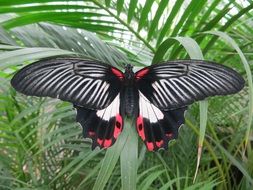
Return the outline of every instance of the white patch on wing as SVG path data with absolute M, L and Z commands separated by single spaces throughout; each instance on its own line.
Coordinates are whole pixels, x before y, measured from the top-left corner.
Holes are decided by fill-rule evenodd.
M 164 115 L 161 110 L 160 110 L 149 101 L 139 90 L 139 108 L 140 112 L 139 115 L 140 115 L 144 118 L 148 118 L 151 123 L 155 123 L 159 121 L 157 120 L 162 120 L 164 117 Z
M 116 116 L 119 112 L 120 101 L 119 96 L 120 98 L 119 93 L 107 108 L 100 110 L 96 112 L 96 115 L 102 119 L 103 120 L 109 121 L 110 119 L 111 118 Z

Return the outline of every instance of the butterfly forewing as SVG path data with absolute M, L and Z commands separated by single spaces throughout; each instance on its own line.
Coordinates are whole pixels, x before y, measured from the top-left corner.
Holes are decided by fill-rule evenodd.
M 121 77 L 123 77 L 123 73 L 117 69 L 108 65 L 95 61 L 70 58 L 55 58 L 57 59 L 42 60 L 25 67 L 18 72 L 13 78 L 11 82 L 12 86 L 18 91 L 28 95 L 43 97 L 50 96 L 48 97 L 58 98 L 62 100 L 71 102 L 77 105 L 92 109 L 102 109 L 108 106 L 120 91 L 121 81 Z
M 163 64 L 159 64 L 144 68 L 135 74 L 137 85 L 140 91 L 146 96 L 149 101 L 162 110 L 170 110 L 186 106 L 198 100 L 202 100 L 210 96 L 231 94 L 240 91 L 244 85 L 244 80 L 237 72 L 227 67 L 211 62 L 195 60 L 181 60 L 177 61 L 171 61 Z

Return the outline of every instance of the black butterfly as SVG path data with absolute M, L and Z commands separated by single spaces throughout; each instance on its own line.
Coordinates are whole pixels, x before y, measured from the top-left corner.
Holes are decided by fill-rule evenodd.
M 134 73 L 131 65 L 126 65 L 124 73 L 114 67 L 97 61 L 85 60 L 77 58 L 54 58 L 46 60 L 42 60 L 27 66 L 22 69 L 12 78 L 11 83 L 16 90 L 24 94 L 42 97 L 48 96 L 66 101 L 72 102 L 77 111 L 77 121 L 83 126 L 83 136 L 93 139 L 92 148 L 98 147 L 105 148 L 112 146 L 123 129 L 123 117 L 134 117 L 136 121 L 136 130 L 144 142 L 148 150 L 152 151 L 161 148 L 167 149 L 169 140 L 177 138 L 178 134 L 178 129 L 184 122 L 184 113 L 188 105 L 198 100 L 202 100 L 210 96 L 231 94 L 240 91 L 244 86 L 244 79 L 235 71 L 227 67 L 211 62 L 196 60 L 181 60 L 171 61 L 146 67 Z

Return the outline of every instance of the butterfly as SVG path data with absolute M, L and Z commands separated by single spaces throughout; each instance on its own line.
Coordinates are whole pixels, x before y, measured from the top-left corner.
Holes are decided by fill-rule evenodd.
M 58 98 L 72 103 L 77 111 L 76 120 L 80 123 L 83 128 L 83 137 L 92 139 L 92 149 L 98 147 L 103 148 L 107 148 L 113 145 L 122 131 L 124 126 L 124 117 L 133 117 L 136 123 L 135 127 L 138 134 L 144 142 L 149 151 L 155 151 L 161 148 L 167 149 L 169 140 L 177 138 L 179 128 L 184 122 L 184 114 L 188 106 L 195 101 L 202 100 L 210 96 L 232 94 L 240 91 L 244 86 L 244 79 L 234 70 L 216 63 L 208 61 L 196 60 L 178 60 L 161 63 L 146 67 L 134 73 L 133 68 L 130 64 L 126 64 L 124 73 L 115 67 L 109 65 L 98 61 L 75 58 L 52 58 L 38 61 L 23 68 L 15 74 L 11 81 L 12 86 L 18 91 L 24 94 L 33 96 Z

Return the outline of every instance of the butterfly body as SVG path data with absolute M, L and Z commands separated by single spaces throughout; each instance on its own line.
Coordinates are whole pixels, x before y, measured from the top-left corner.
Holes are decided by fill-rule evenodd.
M 134 117 L 136 116 L 137 112 L 139 98 L 138 94 L 138 90 L 136 84 L 135 77 L 134 73 L 132 69 L 133 68 L 129 63 L 125 68 L 124 76 L 122 80 L 122 85 L 120 93 L 121 108 L 122 112 L 121 112 L 123 116 Z
M 199 60 L 181 60 L 171 61 L 146 67 L 134 73 L 131 65 L 126 65 L 124 73 L 115 67 L 97 61 L 75 58 L 54 58 L 46 60 L 42 60 L 27 66 L 22 69 L 12 78 L 11 83 L 16 90 L 24 94 L 33 96 L 58 98 L 62 100 L 72 102 L 77 112 L 76 120 L 80 123 L 83 128 L 83 136 L 92 139 L 92 148 L 98 147 L 103 148 L 107 148 L 113 145 L 122 131 L 124 126 L 124 117 L 133 117 L 135 120 L 135 127 L 137 132 L 145 144 L 149 151 L 155 151 L 161 148 L 167 149 L 169 140 L 177 138 L 179 128 L 184 122 L 184 114 L 188 106 L 195 101 L 202 100 L 209 96 L 233 94 L 241 90 L 244 85 L 244 80 L 238 73 L 227 67 L 211 62 Z

